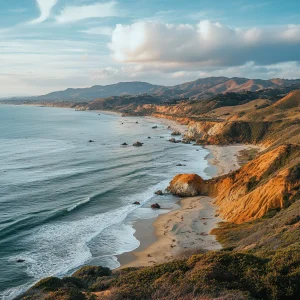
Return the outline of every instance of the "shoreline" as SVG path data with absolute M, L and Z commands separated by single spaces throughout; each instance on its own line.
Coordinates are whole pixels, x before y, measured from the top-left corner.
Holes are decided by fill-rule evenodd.
M 208 251 L 211 250 L 220 250 L 222 247 L 216 240 L 215 236 L 210 234 L 211 230 L 217 227 L 219 222 L 224 221 L 217 215 L 217 207 L 213 204 L 214 198 L 203 196 L 199 196 L 180 199 L 176 203 L 180 205 L 180 209 L 174 209 L 167 213 L 159 215 L 155 220 L 140 220 L 132 225 L 135 230 L 135 236 L 140 242 L 140 246 L 135 250 L 117 256 L 120 265 L 119 269 L 130 267 L 152 266 L 167 261 L 171 260 L 187 251 L 198 250 Z M 205 171 L 213 177 L 221 176 L 240 168 L 238 156 L 241 150 L 257 148 L 257 146 L 248 145 L 240 144 L 242 145 L 222 146 L 205 146 L 204 148 L 211 152 L 207 157 L 210 166 Z
M 171 211 L 160 215 L 153 219 L 139 219 L 132 225 L 135 230 L 134 235 L 140 243 L 139 247 L 132 251 L 125 253 L 116 256 L 120 264 L 119 268 L 132 267 L 147 266 L 173 259 L 185 251 L 195 249 L 201 249 L 205 251 L 212 250 L 218 250 L 222 248 L 216 240 L 215 236 L 210 235 L 211 230 L 217 227 L 218 223 L 222 221 L 217 214 L 217 207 L 213 205 L 214 199 L 210 197 L 199 196 L 187 198 L 179 199 Z M 208 150 L 209 154 L 205 158 L 209 164 L 204 171 L 211 178 L 223 175 L 240 168 L 238 157 L 238 153 L 242 150 L 260 147 L 252 145 L 237 144 L 228 146 L 205 145 L 203 148 Z M 187 130 L 187 126 L 172 120 L 149 116 L 144 116 L 145 120 L 167 126 L 170 131 L 180 131 L 183 135 Z M 121 116 L 119 112 L 109 111 L 95 110 L 96 113 Z M 42 106 L 45 107 L 74 109 L 70 107 Z M 37 107 L 40 105 L 24 105 Z

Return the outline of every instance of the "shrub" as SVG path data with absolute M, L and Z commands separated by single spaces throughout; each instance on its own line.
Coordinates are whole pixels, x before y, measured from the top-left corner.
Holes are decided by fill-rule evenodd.
M 47 277 L 49 278 L 42 279 L 31 288 L 33 290 L 35 289 L 40 290 L 46 292 L 55 291 L 65 286 L 62 280 L 58 278 L 54 277 Z

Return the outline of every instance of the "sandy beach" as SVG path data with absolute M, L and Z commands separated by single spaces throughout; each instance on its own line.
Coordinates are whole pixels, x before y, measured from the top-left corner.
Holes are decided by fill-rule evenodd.
M 135 235 L 140 242 L 140 247 L 133 252 L 120 255 L 118 258 L 122 268 L 129 267 L 150 266 L 170 260 L 184 252 L 192 249 L 213 250 L 221 249 L 221 245 L 216 241 L 215 236 L 210 234 L 211 230 L 216 227 L 221 220 L 216 213 L 217 207 L 213 206 L 214 199 L 209 197 L 192 197 L 179 200 L 180 208 L 161 215 L 157 219 L 138 222 L 134 226 L 136 231 Z M 207 158 L 209 162 L 215 169 L 208 168 L 207 173 L 212 177 L 223 175 L 240 168 L 238 155 L 241 150 L 255 148 L 255 146 L 249 145 L 235 145 L 231 146 L 205 146 L 211 153 Z

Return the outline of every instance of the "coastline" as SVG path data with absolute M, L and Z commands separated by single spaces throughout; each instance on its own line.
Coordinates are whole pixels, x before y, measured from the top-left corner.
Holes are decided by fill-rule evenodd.
M 221 249 L 221 245 L 216 241 L 215 236 L 210 235 L 211 230 L 217 227 L 218 223 L 222 221 L 217 215 L 216 208 L 213 203 L 215 199 L 208 197 L 190 197 L 192 198 L 179 199 L 177 203 L 180 207 L 179 209 L 174 209 L 153 219 L 141 219 L 132 224 L 135 231 L 135 236 L 140 242 L 140 246 L 134 250 L 117 256 L 119 262 L 121 266 L 118 268 L 147 266 L 169 260 L 185 251 L 194 249 L 213 250 Z M 242 150 L 260 147 L 249 145 L 240 145 L 223 146 L 209 145 L 202 147 L 210 152 L 206 158 L 210 165 L 204 171 L 211 177 L 216 177 L 226 174 L 239 168 L 238 153 Z M 172 120 L 149 116 L 144 116 L 144 118 L 154 123 L 160 124 L 168 127 L 170 131 L 180 131 L 183 135 L 187 130 L 187 126 Z M 120 116 L 120 112 L 96 110 L 93 113 L 116 115 Z M 71 107 L 55 107 L 72 109 Z
M 177 256 L 194 249 L 206 251 L 211 250 L 218 250 L 222 248 L 216 240 L 215 236 L 210 234 L 211 230 L 217 227 L 219 222 L 223 220 L 217 216 L 217 207 L 213 204 L 214 199 L 210 197 L 199 196 L 179 199 L 178 203 L 180 208 L 158 216 L 155 220 L 141 220 L 133 225 L 135 231 L 135 236 L 140 242 L 140 246 L 132 252 L 120 254 L 118 258 L 120 265 L 119 269 L 130 267 L 150 266 L 170 260 Z M 205 171 L 212 177 L 224 175 L 239 168 L 240 166 L 238 157 L 241 150 L 256 148 L 258 146 L 247 145 L 222 146 L 205 146 L 204 148 L 211 151 L 207 158 L 210 165 Z

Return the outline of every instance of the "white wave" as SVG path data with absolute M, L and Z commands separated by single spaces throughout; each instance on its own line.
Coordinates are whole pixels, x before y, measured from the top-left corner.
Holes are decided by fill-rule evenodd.
M 32 246 L 30 250 L 17 257 L 11 257 L 12 261 L 20 258 L 25 259 L 26 273 L 35 279 L 27 285 L 14 289 L 5 290 L 6 295 L 14 294 L 14 297 L 23 292 L 33 284 L 42 278 L 50 276 L 62 276 L 66 274 L 71 270 L 78 268 L 93 258 L 90 247 L 90 243 L 106 229 L 113 233 L 111 236 L 118 245 L 111 253 L 106 255 L 110 262 L 109 266 L 112 268 L 118 267 L 118 263 L 115 256 L 135 249 L 139 246 L 139 242 L 133 237 L 134 229 L 130 226 L 120 230 L 122 223 L 127 217 L 131 213 L 140 207 L 128 203 L 139 201 L 144 204 L 151 200 L 156 189 L 165 186 L 165 181 L 147 189 L 145 192 L 132 195 L 123 199 L 125 203 L 123 207 L 104 213 L 74 221 L 54 223 L 43 226 L 28 237 L 25 243 Z M 2 299 L 12 299 L 13 297 L 8 296 Z M 117 224 L 121 226 L 120 227 L 111 227 Z M 109 243 L 102 246 L 109 247 Z M 89 198 L 84 200 L 88 201 Z
M 88 203 L 91 199 L 91 197 L 89 197 L 83 200 L 78 202 L 66 210 L 69 212 L 73 211 L 73 210 L 82 205 Z

